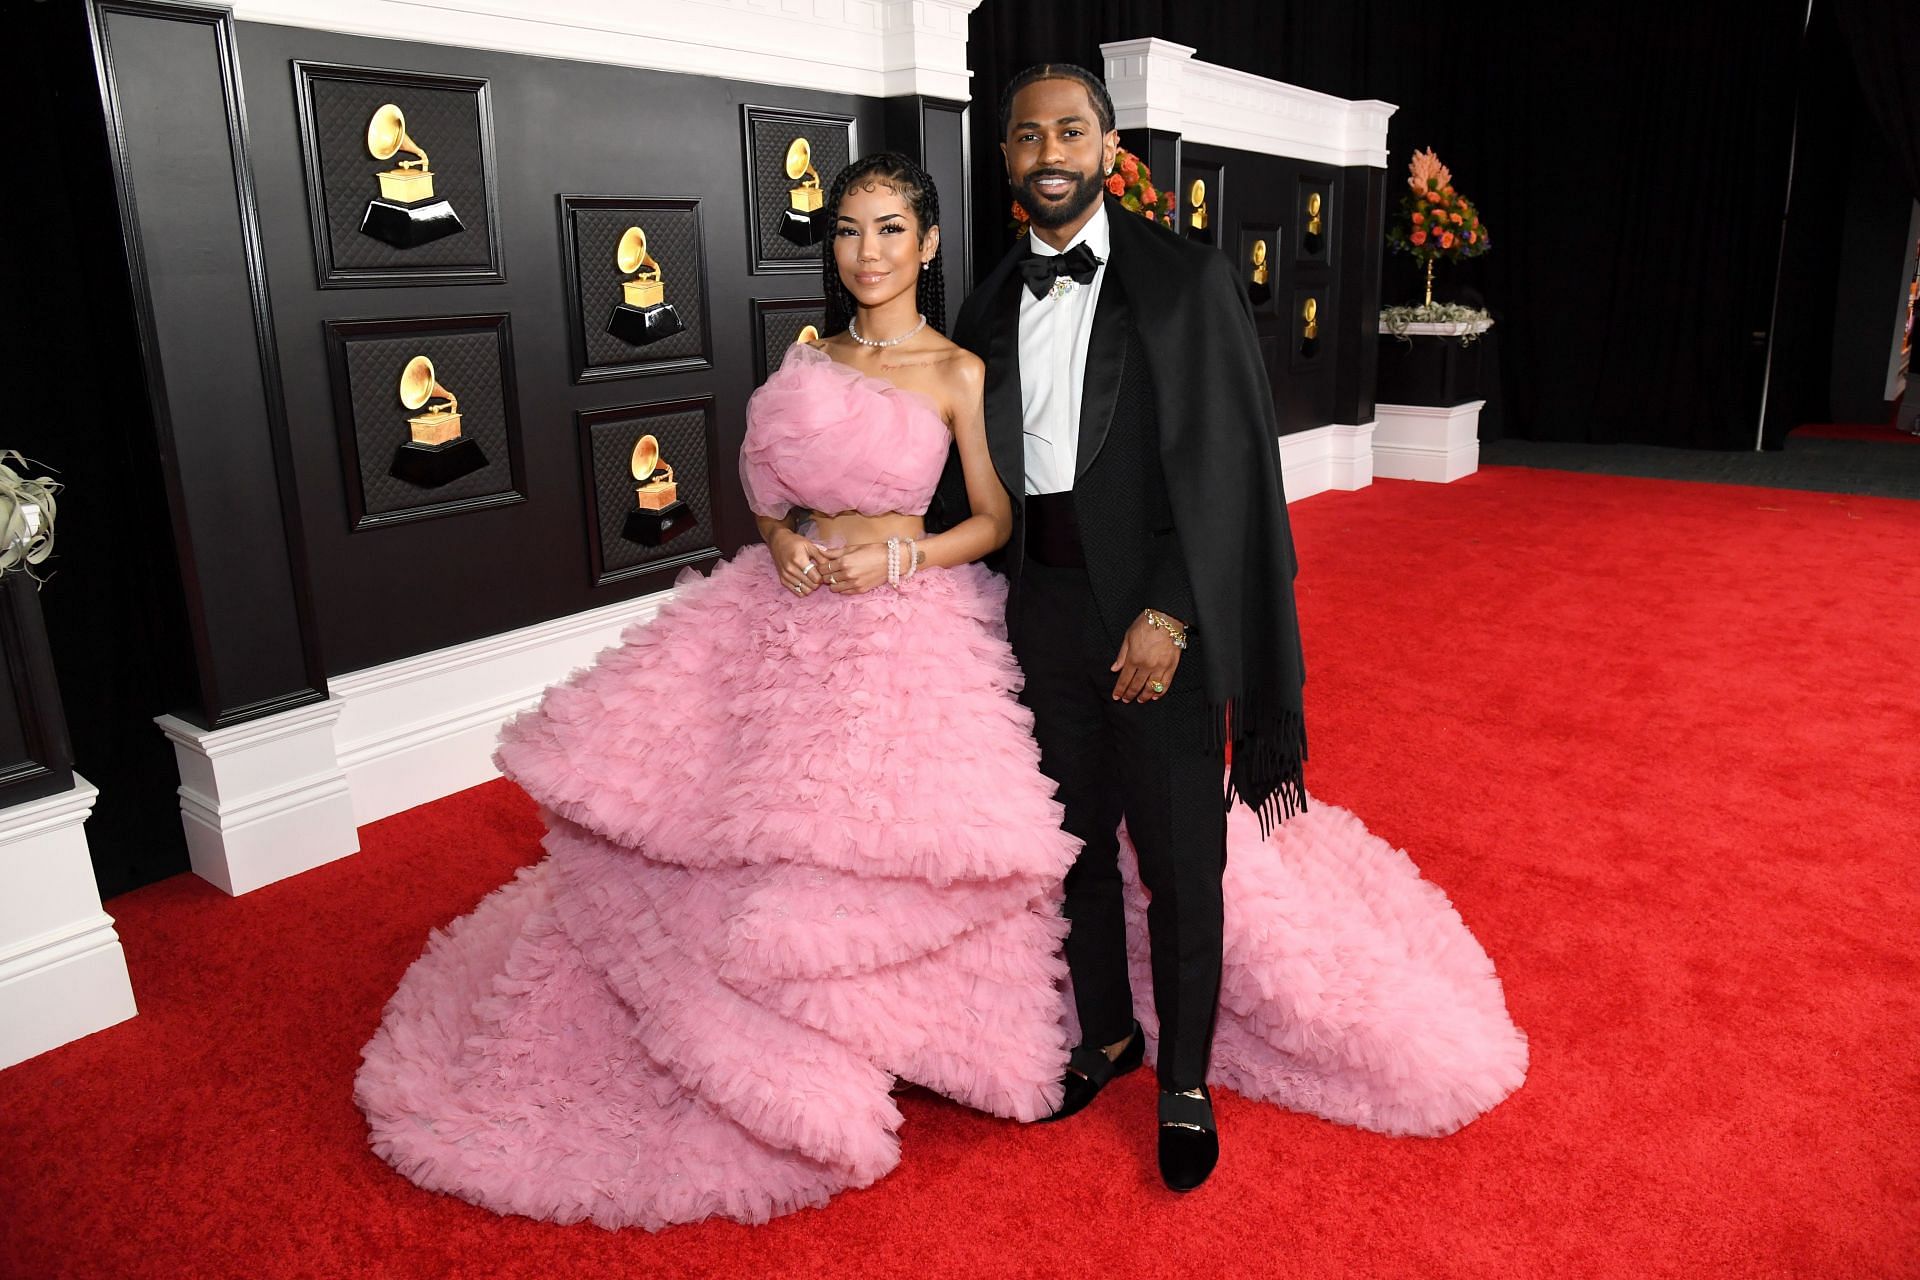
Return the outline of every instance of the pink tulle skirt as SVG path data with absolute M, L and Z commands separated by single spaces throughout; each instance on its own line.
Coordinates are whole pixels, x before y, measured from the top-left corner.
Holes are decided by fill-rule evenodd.
M 754 1223 L 871 1183 L 898 1163 L 900 1114 L 888 1092 L 896 1075 L 998 1116 L 1031 1121 L 1054 1108 L 1074 1027 L 1062 987 L 1060 884 L 1077 851 L 1042 774 L 1002 622 L 1004 583 L 979 565 L 921 572 L 898 591 L 795 597 L 778 583 L 765 548 L 750 547 L 705 579 L 689 573 L 661 612 L 504 729 L 497 760 L 546 810 L 548 855 L 428 941 L 364 1050 L 355 1092 L 376 1151 L 415 1183 L 504 1213 L 650 1229 L 716 1215 Z M 1211 1078 L 1243 1093 L 1389 1134 L 1441 1134 L 1460 1127 L 1519 1086 L 1528 1058 L 1490 962 L 1438 888 L 1346 811 L 1318 804 L 1265 840 L 1243 810 L 1230 823 L 1223 989 Z M 1143 1023 L 1152 1031 L 1143 895 L 1129 869 L 1133 979 Z

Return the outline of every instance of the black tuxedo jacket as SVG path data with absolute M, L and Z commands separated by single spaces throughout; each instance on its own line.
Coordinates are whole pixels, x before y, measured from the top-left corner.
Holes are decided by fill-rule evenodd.
M 1124 282 L 1110 269 L 1103 281 L 1089 342 L 1082 393 L 1073 497 L 1091 585 L 1103 628 L 1116 650 L 1122 635 L 1144 608 L 1152 608 L 1187 623 L 1195 622 L 1191 588 L 1162 470 L 1155 419 L 1153 377 Z M 1014 269 L 991 288 L 980 289 L 963 305 L 954 338 L 986 361 L 985 413 L 989 446 L 998 475 L 1014 500 L 1013 534 L 997 565 L 1009 580 L 1009 616 L 1018 610 L 1025 552 L 1023 396 L 1019 351 L 1019 307 L 1025 284 Z M 950 466 L 941 490 L 941 523 L 948 526 L 969 514 L 963 481 L 955 494 L 946 482 L 960 479 L 957 466 Z

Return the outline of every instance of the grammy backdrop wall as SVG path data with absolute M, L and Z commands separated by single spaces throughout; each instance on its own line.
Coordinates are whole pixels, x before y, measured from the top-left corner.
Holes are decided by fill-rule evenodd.
M 678 568 L 731 550 L 755 535 L 733 473 L 748 395 L 774 359 L 769 330 L 816 313 L 820 285 L 806 217 L 846 156 L 882 147 L 889 107 L 875 99 L 489 51 L 370 39 L 247 21 L 236 26 L 259 215 L 320 648 L 329 674 L 350 671 L 667 587 Z M 631 475 L 641 436 L 656 436 L 659 476 Z M 676 507 L 645 508 L 671 467 Z

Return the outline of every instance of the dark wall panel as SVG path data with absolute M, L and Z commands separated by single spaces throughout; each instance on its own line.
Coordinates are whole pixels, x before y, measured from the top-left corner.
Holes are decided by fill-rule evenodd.
M 892 144 L 915 151 L 916 139 L 887 137 L 880 100 L 486 51 L 375 40 L 268 24 L 239 27 L 254 159 L 320 635 L 329 673 L 352 670 L 613 602 L 670 585 L 672 570 L 594 586 L 574 413 L 639 402 L 714 397 L 720 447 L 712 514 L 720 547 L 731 550 L 755 535 L 732 473 L 757 360 L 749 299 L 818 296 L 815 274 L 751 275 L 748 264 L 741 106 L 748 103 L 855 116 L 858 152 Z M 316 285 L 290 63 L 295 59 L 483 78 L 489 82 L 497 161 L 504 283 L 420 285 L 321 291 Z M 349 533 L 323 331 L 329 319 L 447 315 L 510 312 L 526 467 L 525 503 Z M 574 384 L 568 338 L 558 195 L 699 196 L 713 362 L 711 369 Z M 683 264 L 668 289 L 693 288 L 695 264 Z
M 231 27 L 222 10 L 101 4 L 98 22 L 121 159 L 121 214 L 142 322 L 150 396 L 155 404 L 198 657 L 201 699 L 191 714 L 209 725 L 243 718 L 257 708 L 289 705 L 325 695 L 310 639 L 297 534 L 290 540 L 287 485 L 264 282 L 256 269 L 246 157 L 235 146 L 245 127 L 227 39 Z

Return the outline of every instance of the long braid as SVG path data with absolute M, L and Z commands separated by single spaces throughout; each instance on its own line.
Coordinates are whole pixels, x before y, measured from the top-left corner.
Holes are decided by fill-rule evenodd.
M 825 331 L 828 336 L 846 329 L 858 306 L 841 278 L 834 253 L 835 231 L 840 204 L 850 186 L 872 182 L 889 186 L 896 190 L 916 216 L 922 241 L 930 229 L 940 224 L 937 191 L 931 178 L 910 156 L 886 151 L 863 157 L 844 168 L 833 180 L 823 208 L 817 215 L 829 229 L 822 246 Z M 946 333 L 946 297 L 942 246 L 916 281 L 916 304 L 932 329 Z

